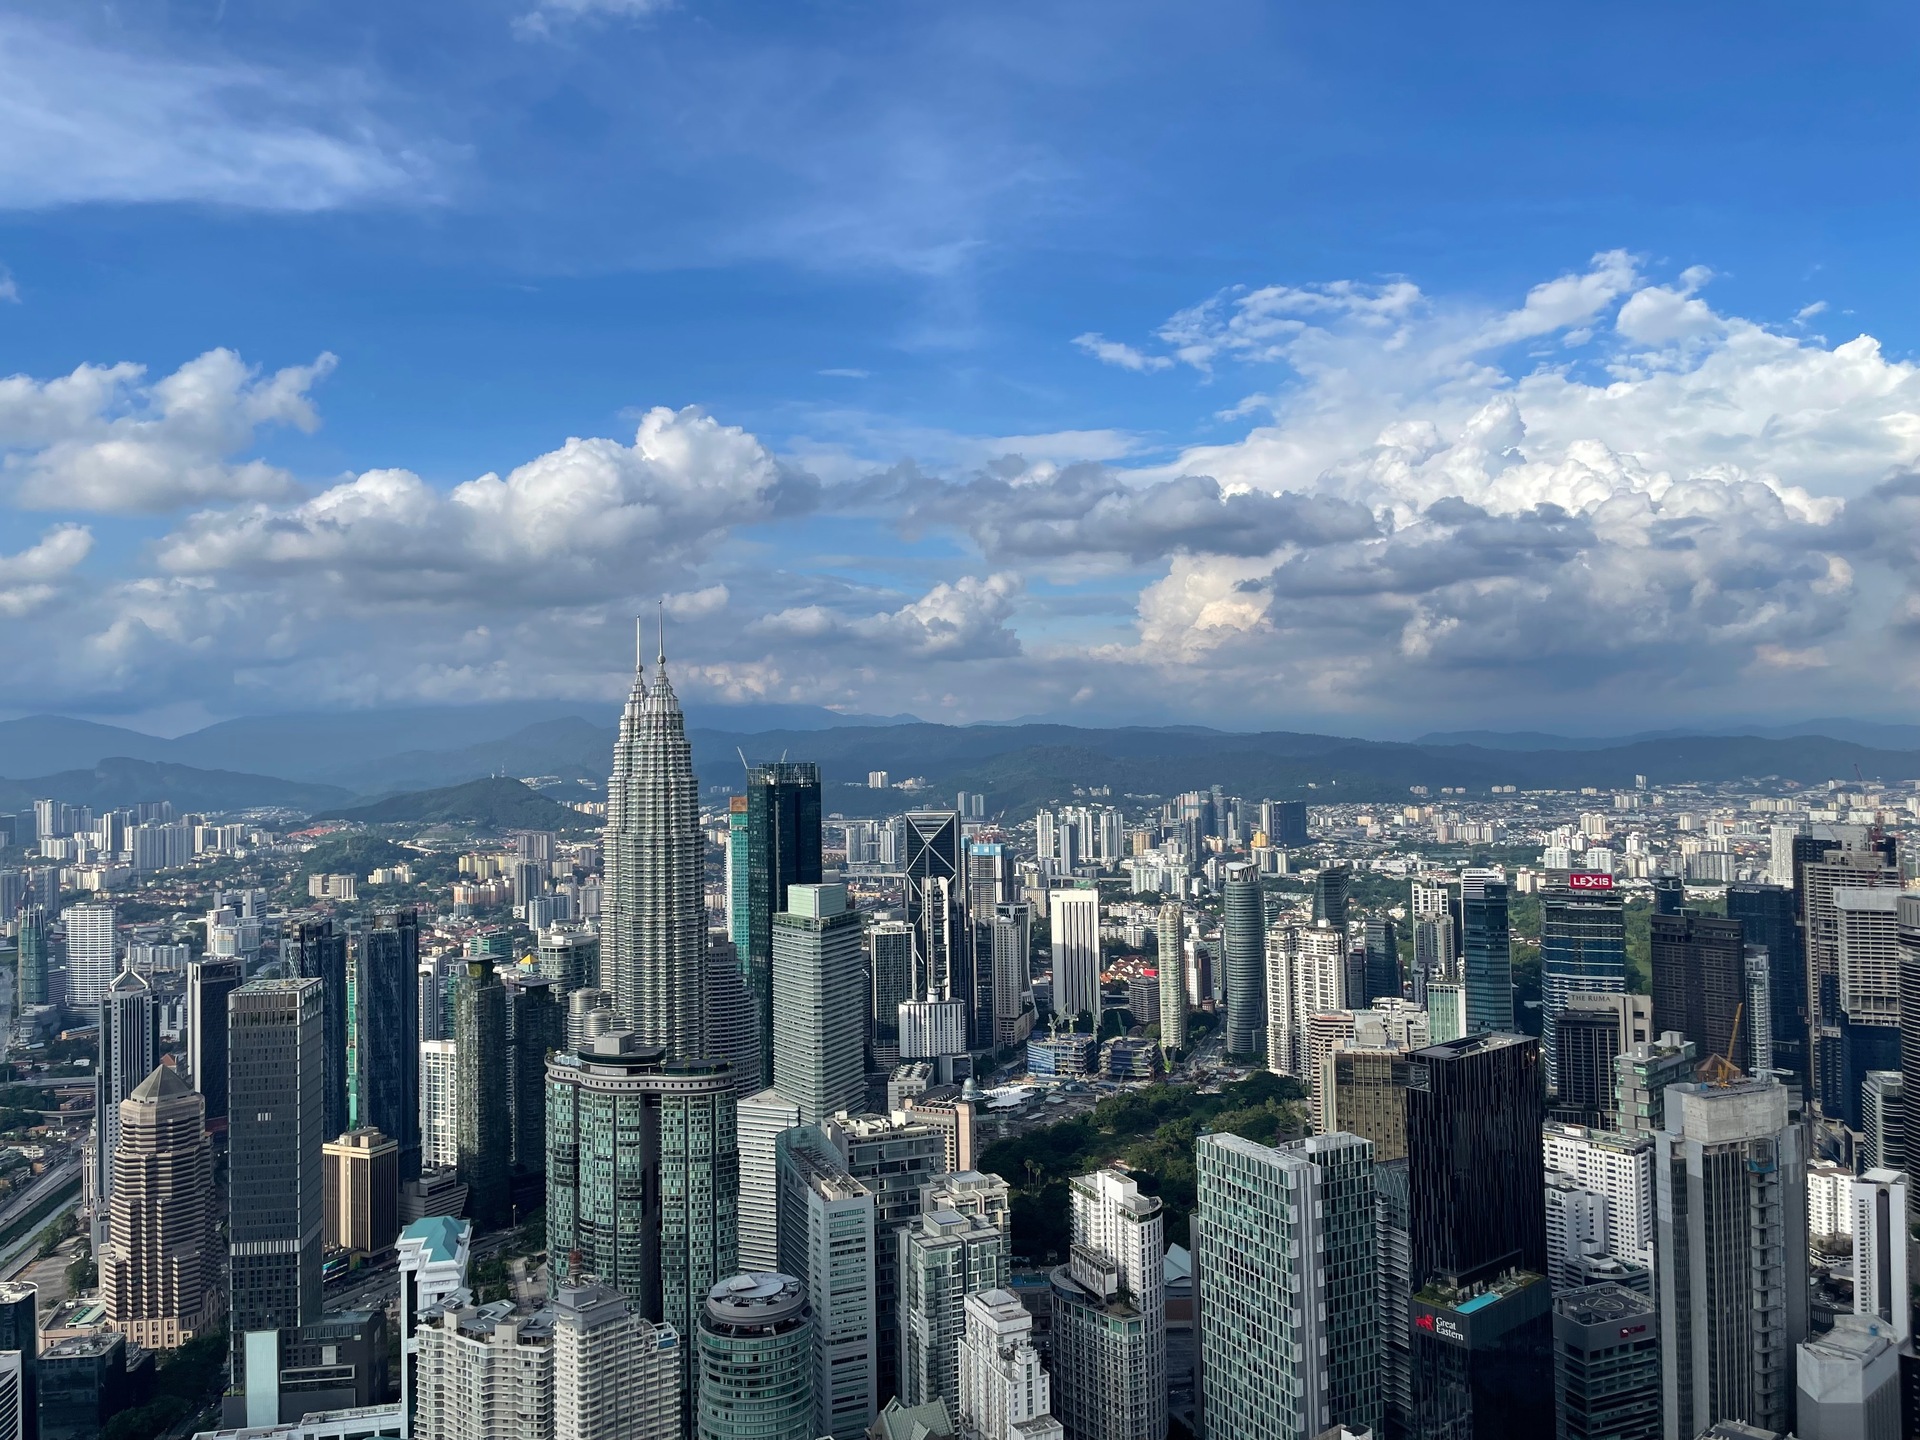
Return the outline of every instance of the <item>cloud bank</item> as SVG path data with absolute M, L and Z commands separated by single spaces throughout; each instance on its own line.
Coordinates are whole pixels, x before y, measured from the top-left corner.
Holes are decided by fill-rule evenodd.
M 1039 435 L 970 470 L 874 464 L 843 450 L 829 468 L 792 459 L 830 448 L 803 435 L 778 446 L 698 409 L 648 409 L 631 440 L 576 438 L 509 471 L 446 486 L 380 467 L 319 485 L 256 458 L 262 436 L 312 428 L 330 357 L 270 372 L 217 350 L 156 381 L 130 363 L 0 382 L 0 474 L 9 503 L 50 523 L 0 562 L 0 615 L 31 617 L 33 643 L 10 638 L 8 662 L 53 703 L 106 703 L 132 692 L 257 698 L 297 683 L 302 703 L 618 694 L 633 611 L 666 596 L 691 692 L 975 719 L 1054 711 L 1103 722 L 1178 716 L 1237 725 L 1558 722 L 1601 728 L 1678 716 L 1894 710 L 1906 703 L 1920 629 L 1920 371 L 1863 334 L 1833 343 L 1808 331 L 1814 308 L 1777 325 L 1714 310 L 1705 268 L 1663 276 L 1614 250 L 1494 307 L 1428 295 L 1409 279 L 1250 286 L 1204 298 L 1134 340 L 1084 333 L 1067 343 L 1152 385 L 1184 385 L 1211 412 L 1229 385 L 1235 440 L 1189 446 L 1147 465 Z M 87 514 L 155 514 L 135 565 L 97 576 Z

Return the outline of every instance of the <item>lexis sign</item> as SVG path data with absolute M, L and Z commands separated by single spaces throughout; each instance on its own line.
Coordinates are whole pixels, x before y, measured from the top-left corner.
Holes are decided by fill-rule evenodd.
M 1614 889 L 1614 878 L 1611 874 L 1591 872 L 1573 872 L 1567 878 L 1568 887 L 1573 890 L 1598 891 L 1610 891 Z

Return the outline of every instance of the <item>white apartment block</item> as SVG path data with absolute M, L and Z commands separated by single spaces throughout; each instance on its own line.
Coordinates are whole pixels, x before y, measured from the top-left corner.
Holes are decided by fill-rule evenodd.
M 424 1040 L 420 1046 L 420 1086 L 422 1162 L 425 1167 L 452 1168 L 458 1163 L 457 1136 L 458 1127 L 457 1060 L 454 1040 Z
M 1653 1200 L 1653 1141 L 1650 1135 L 1626 1134 L 1569 1124 L 1549 1123 L 1543 1126 L 1543 1160 L 1546 1171 L 1572 1177 L 1581 1187 L 1604 1197 L 1607 1203 L 1607 1233 L 1602 1238 L 1609 1252 L 1617 1258 L 1652 1265 L 1655 1227 Z
M 994 1289 L 966 1297 L 965 1328 L 961 1343 L 960 1389 L 957 1420 L 959 1430 L 980 1440 L 1061 1440 L 1064 1428 L 1051 1414 L 1050 1379 L 1032 1342 L 1033 1320 L 1018 1297 L 1006 1289 Z
M 482 1308 L 445 1311 L 420 1328 L 417 1383 L 412 1431 L 417 1440 L 541 1440 L 554 1432 L 553 1354 L 550 1334 L 512 1313 L 511 1303 L 502 1301 Z
M 638 1314 L 622 1294 L 596 1282 L 560 1283 L 550 1306 L 553 1318 L 553 1440 L 675 1440 L 679 1433 L 679 1337 L 671 1327 L 653 1324 Z

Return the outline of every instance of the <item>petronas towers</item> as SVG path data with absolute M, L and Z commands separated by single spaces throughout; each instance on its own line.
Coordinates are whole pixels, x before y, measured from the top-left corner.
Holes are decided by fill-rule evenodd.
M 690 1059 L 705 1054 L 706 920 L 704 889 L 704 838 L 700 827 L 698 792 L 683 715 L 667 675 L 662 644 L 651 685 L 641 662 L 620 724 L 607 796 L 603 959 L 610 974 L 616 1010 L 642 1043 L 665 1047 L 670 1059 Z

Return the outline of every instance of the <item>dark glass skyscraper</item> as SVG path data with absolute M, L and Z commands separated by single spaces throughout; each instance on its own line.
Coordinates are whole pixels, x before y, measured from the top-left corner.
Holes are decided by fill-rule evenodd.
M 187 982 L 187 1064 L 192 1085 L 204 1100 L 206 1124 L 214 1133 L 225 1133 L 228 1113 L 228 997 L 244 981 L 240 958 L 210 956 L 189 962 Z
M 915 931 L 915 998 L 964 1001 L 968 1016 L 970 1044 L 978 1048 L 979 1018 L 973 1013 L 977 997 L 973 977 L 972 948 L 966 905 L 966 881 L 960 843 L 960 817 L 956 811 L 918 811 L 905 815 L 905 918 Z M 992 1022 L 990 1013 L 985 1019 L 990 1044 Z
M 467 1214 L 479 1228 L 496 1228 L 509 1222 L 511 1211 L 511 1186 L 513 1074 L 506 1032 L 505 991 L 489 957 L 469 957 L 456 989 L 455 1062 L 458 1113 L 456 1129 L 459 1179 L 469 1186 Z
M 1768 955 L 1770 1014 L 1773 1064 L 1776 1070 L 1788 1072 L 1804 1098 L 1811 1094 L 1808 1064 L 1808 1019 L 1806 963 L 1793 890 L 1783 886 L 1752 883 L 1735 883 L 1727 891 L 1727 916 L 1741 923 L 1745 945 L 1764 948 Z
M 1686 911 L 1676 916 L 1651 916 L 1650 958 L 1652 973 L 1652 1028 L 1656 1035 L 1674 1030 L 1694 1042 L 1698 1056 L 1725 1055 L 1744 1070 L 1751 1070 L 1751 1030 L 1743 1027 L 1735 1054 L 1731 1052 L 1736 1010 L 1745 999 L 1746 987 L 1743 930 L 1741 921 Z
M 359 1123 L 376 1128 L 397 1143 L 400 1182 L 418 1179 L 421 1167 L 419 1072 L 420 1039 L 418 925 L 414 909 L 380 911 L 366 935 L 357 981 L 357 1002 L 360 1008 L 359 1047 L 362 1069 L 362 1109 Z
M 1408 1210 L 1413 1329 L 1414 1437 L 1553 1434 L 1554 1398 L 1541 1127 L 1544 1107 L 1537 1041 L 1511 1034 L 1481 1034 L 1416 1051 L 1407 1063 Z
M 795 884 L 820 884 L 822 875 L 821 796 L 818 765 L 804 762 L 781 762 L 749 767 L 746 776 L 747 809 L 744 842 L 747 858 L 747 980 L 757 1022 L 762 1087 L 773 1083 L 773 1045 L 772 916 L 787 910 L 788 889 Z
M 1573 992 L 1623 993 L 1626 988 L 1624 910 L 1622 898 L 1611 886 L 1611 876 L 1583 874 L 1571 877 L 1596 888 L 1573 889 L 1567 884 L 1552 885 L 1541 896 L 1542 1032 L 1548 1087 L 1557 1091 L 1560 1085 L 1557 1020 Z
M 1348 921 L 1348 899 L 1351 877 L 1350 868 L 1344 865 L 1326 865 L 1317 872 L 1312 883 L 1312 919 L 1317 924 L 1323 922 L 1336 931 L 1345 933 Z
M 516 976 L 507 994 L 511 1021 L 513 1090 L 510 1119 L 513 1166 L 519 1170 L 540 1172 L 546 1163 L 545 1120 L 546 1063 L 551 1054 L 563 1051 L 566 1043 L 566 1010 L 556 996 L 554 982 L 545 976 Z
M 298 1326 L 320 1317 L 323 1232 L 322 1146 L 330 1136 L 325 1131 L 324 1000 L 321 981 L 310 979 L 256 979 L 233 992 L 229 1007 L 229 1240 L 234 1379 L 244 1383 L 245 1332 Z
M 1465 1022 L 1468 1035 L 1514 1030 L 1508 887 L 1501 872 L 1468 869 L 1461 874 L 1461 948 L 1464 982 Z
M 1379 998 L 1402 998 L 1402 984 L 1397 925 L 1389 915 L 1367 920 L 1365 928 L 1365 1003 L 1369 1005 Z
M 324 1005 L 325 1127 L 329 1140 L 349 1129 L 347 1071 L 348 994 L 347 977 L 347 936 L 335 933 L 330 919 L 299 924 L 296 933 L 296 967 L 299 978 L 321 980 Z
M 19 1440 L 38 1440 L 38 1413 L 37 1359 L 39 1348 L 37 1325 L 37 1287 L 31 1283 L 0 1282 L 0 1351 L 18 1351 L 20 1368 L 19 1385 L 20 1415 Z

